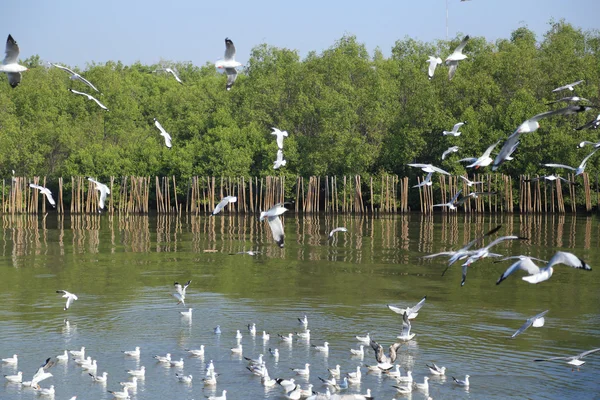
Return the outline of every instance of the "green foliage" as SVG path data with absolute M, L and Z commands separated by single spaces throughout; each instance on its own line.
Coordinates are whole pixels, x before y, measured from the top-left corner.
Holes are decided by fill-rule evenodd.
M 439 66 L 434 77 L 428 80 L 426 59 L 431 55 L 447 56 L 463 37 L 428 44 L 408 37 L 396 42 L 388 58 L 377 48 L 372 56 L 355 36 L 344 36 L 322 53 L 311 52 L 304 60 L 293 50 L 261 44 L 251 50 L 251 57 L 231 91 L 225 91 L 225 77 L 209 64 L 202 66 L 164 61 L 157 65 L 124 65 L 118 61 L 91 65 L 81 74 L 96 85 L 102 93 L 97 93 L 59 69 L 49 68 L 35 55 L 21 62 L 28 67 L 20 86 L 13 90 L 0 75 L 0 174 L 7 177 L 14 168 L 19 175 L 44 175 L 49 176 L 91 175 L 102 179 L 111 176 L 137 175 L 144 176 L 163 175 L 185 180 L 194 175 L 239 176 L 294 175 L 393 174 L 414 176 L 422 173 L 406 166 L 410 162 L 434 163 L 454 173 L 465 173 L 464 166 L 455 160 L 479 155 L 491 144 L 508 136 L 525 119 L 559 105 L 545 106 L 547 102 L 571 93 L 551 93 L 552 88 L 584 78 L 587 82 L 576 89 L 577 94 L 598 104 L 600 76 L 600 32 L 584 32 L 563 21 L 551 21 L 549 30 L 538 43 L 536 36 L 524 26 L 517 29 L 507 38 L 491 43 L 480 37 L 472 37 L 465 49 L 468 58 L 460 63 L 453 81 L 449 81 L 446 66 Z M 538 132 L 524 135 L 514 160 L 505 164 L 500 171 L 516 175 L 546 173 L 538 164 L 552 161 L 577 165 L 586 153 L 575 148 L 580 140 L 598 140 L 597 132 L 572 130 L 595 116 L 590 114 L 544 119 Z M 289 131 L 284 151 L 288 164 L 279 171 L 272 170 L 277 150 L 271 127 Z M 173 148 L 168 150 L 152 121 L 156 117 L 173 137 Z M 442 131 L 463 120 L 469 121 L 460 137 L 442 137 Z M 85 97 L 71 94 L 67 87 L 90 93 L 110 109 L 107 113 Z M 176 68 L 184 84 L 177 83 L 169 73 L 153 73 L 160 65 Z M 460 146 L 460 152 L 441 162 L 441 153 L 452 145 Z M 593 157 L 588 164 L 588 172 L 597 173 L 600 161 Z

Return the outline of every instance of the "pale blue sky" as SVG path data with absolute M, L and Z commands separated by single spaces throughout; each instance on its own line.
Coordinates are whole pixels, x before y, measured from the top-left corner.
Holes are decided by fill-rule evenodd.
M 298 50 L 303 58 L 311 49 L 319 52 L 330 47 L 344 34 L 353 34 L 372 51 L 379 46 L 387 56 L 396 40 L 408 36 L 425 42 L 445 38 L 446 0 L 344 1 L 313 0 L 291 1 L 232 1 L 220 2 L 196 0 L 104 0 L 98 1 L 76 0 L 21 0 L 7 2 L 2 8 L 1 36 L 6 37 L 10 32 L 20 45 L 22 59 L 37 53 L 44 60 L 85 67 L 88 62 L 121 61 L 127 65 L 139 60 L 145 64 L 154 64 L 162 59 L 203 64 L 208 61 L 213 62 L 223 56 L 225 36 L 233 40 L 237 49 L 237 59 L 245 64 L 253 46 L 261 43 Z M 507 37 L 518 27 L 526 25 L 536 33 L 539 40 L 548 29 L 548 20 L 561 18 L 585 30 L 599 28 L 600 0 L 473 0 L 466 2 L 448 0 L 450 38 L 459 33 L 485 37 L 489 41 Z

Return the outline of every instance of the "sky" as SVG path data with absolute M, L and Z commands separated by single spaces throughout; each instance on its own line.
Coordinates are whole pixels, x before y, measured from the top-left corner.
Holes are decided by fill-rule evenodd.
M 84 68 L 92 62 L 120 61 L 127 65 L 138 61 L 144 64 L 154 64 L 164 60 L 202 65 L 223 58 L 225 36 L 233 40 L 237 50 L 236 59 L 245 65 L 253 47 L 262 43 L 297 50 L 302 58 L 312 51 L 320 52 L 329 48 L 345 34 L 354 35 L 370 52 L 379 47 L 387 57 L 396 40 L 408 37 L 425 42 L 446 38 L 446 4 L 448 4 L 449 38 L 464 34 L 484 37 L 489 41 L 510 37 L 511 32 L 524 25 L 535 32 L 539 41 L 549 28 L 549 21 L 562 19 L 584 30 L 599 29 L 600 0 L 473 0 L 462 2 L 458 0 L 382 0 L 370 2 L 350 0 L 253 1 L 151 0 L 109 0 L 95 1 L 69 0 L 11 0 L 2 6 L 3 16 L 0 37 L 12 34 L 21 49 L 21 60 L 36 54 L 43 60 Z

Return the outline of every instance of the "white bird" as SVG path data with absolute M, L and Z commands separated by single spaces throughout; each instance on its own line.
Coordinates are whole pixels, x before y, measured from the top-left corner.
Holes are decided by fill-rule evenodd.
M 102 383 L 106 383 L 107 381 L 107 377 L 108 373 L 107 372 L 103 372 L 103 374 L 99 376 L 94 374 L 90 373 L 89 374 L 94 382 Z
M 441 376 L 445 375 L 446 367 L 439 367 L 434 363 L 433 362 L 431 366 L 427 364 L 426 365 L 432 375 Z
M 279 356 L 279 352 L 278 349 L 273 349 L 269 348 L 269 351 L 272 356 L 277 360 Z
M 128 393 L 128 389 L 127 387 L 123 387 L 123 391 L 118 392 L 112 391 L 108 391 L 108 393 L 112 394 L 114 398 L 123 399 L 129 399 L 130 397 Z
M 12 357 L 8 358 L 4 358 L 3 357 L 2 362 L 7 364 L 16 365 L 18 362 L 18 355 L 16 354 L 15 353 Z
M 281 341 L 287 342 L 291 343 L 293 340 L 293 334 L 291 333 L 287 334 L 289 335 L 284 335 L 278 334 L 279 338 L 280 336 Z
M 328 372 L 329 372 L 331 378 L 339 378 L 341 375 L 341 371 L 340 366 L 338 363 L 335 368 L 328 368 Z
M 578 147 L 581 148 L 585 147 L 587 145 L 591 145 L 595 148 L 599 148 L 600 146 L 600 142 L 583 141 L 579 143 Z
M 96 191 L 97 189 L 100 193 L 99 201 L 98 205 L 99 209 L 100 210 L 104 209 L 105 205 L 105 201 L 108 194 L 110 194 L 110 190 L 108 186 L 98 181 L 97 181 L 90 177 L 87 177 L 88 180 L 96 185 Z
M 213 360 L 210 360 L 206 367 L 206 376 L 210 376 L 208 375 L 214 374 L 215 367 L 214 366 Z
M 250 324 L 249 323 L 247 327 L 251 336 L 256 336 L 256 324 L 254 323 Z
M 168 148 L 172 148 L 172 143 L 171 141 L 172 139 L 170 135 L 162 126 L 156 118 L 154 118 L 154 122 L 155 126 L 159 129 L 160 133 L 160 135 L 164 137 L 165 142 L 165 146 Z
M 411 386 L 412 386 L 413 380 L 412 373 L 411 371 L 407 371 L 407 373 L 405 376 L 401 376 L 395 379 L 399 382 L 404 382 Z
M 124 354 L 128 356 L 135 357 L 139 357 L 140 355 L 140 347 L 136 345 L 135 350 L 125 351 L 123 351 Z
M 467 177 L 460 175 L 459 178 L 460 178 L 468 185 L 466 186 L 470 187 L 474 185 L 481 184 L 485 183 L 482 181 L 470 181 Z
M 408 394 L 412 393 L 412 385 L 404 386 L 394 385 L 393 387 L 396 389 L 397 393 L 402 394 Z
M 47 358 L 45 362 L 40 366 L 38 370 L 34 375 L 30 383 L 29 383 L 31 387 L 37 387 L 39 383 L 40 382 L 44 380 L 53 376 L 50 372 L 46 371 L 51 368 L 54 364 L 54 363 L 55 362 L 51 361 L 51 358 Z
M 237 329 L 235 338 L 239 340 L 242 339 L 243 336 L 242 335 L 239 329 L 238 331 Z
M 451 210 L 455 210 L 456 209 L 458 204 L 457 200 L 462 191 L 462 189 L 458 191 L 457 191 L 454 196 L 450 199 L 450 201 L 446 203 L 435 204 L 431 207 L 447 207 Z
M 94 374 L 97 370 L 97 361 L 95 358 L 90 364 L 86 363 L 81 365 L 82 369 L 87 370 L 85 371 L 90 371 Z
M 19 47 L 17 43 L 9 33 L 7 40 L 5 50 L 6 54 L 2 64 L 0 64 L 0 72 L 7 73 L 8 81 L 11 87 L 14 88 L 20 84 L 22 78 L 21 73 L 29 69 L 18 64 L 18 57 L 20 52 Z
M 437 66 L 437 65 L 442 64 L 442 59 L 439 57 L 429 56 L 429 58 L 427 61 L 428 65 L 429 63 L 428 72 L 428 79 L 430 80 L 433 78 L 435 70 Z
M 565 97 L 557 100 L 546 103 L 546 105 L 549 105 L 554 104 L 560 102 L 578 102 L 582 101 L 586 102 L 590 102 L 588 99 L 577 96 L 568 96 L 570 97 Z
M 418 316 L 418 312 L 423 306 L 426 300 L 427 296 L 425 295 L 415 306 L 411 307 L 404 308 L 396 307 L 391 305 L 387 305 L 388 308 L 395 313 L 403 315 L 406 311 L 409 319 L 413 319 L 417 317 Z
M 310 338 L 310 329 L 308 329 L 304 332 L 296 332 L 296 336 L 299 338 L 309 340 Z
M 74 356 L 79 358 L 82 359 L 85 357 L 85 347 L 82 346 L 80 350 L 70 350 L 69 353 Z
M 127 370 L 126 372 L 130 375 L 139 379 L 143 379 L 145 376 L 145 366 L 143 366 L 136 370 Z
M 347 373 L 348 378 L 359 378 L 362 376 L 361 369 L 360 365 L 356 367 L 356 372 L 351 372 Z
M 55 393 L 55 390 L 54 385 L 52 385 L 48 388 L 42 388 L 38 390 L 38 394 L 45 396 L 54 397 Z
M 469 386 L 469 375 L 466 375 L 465 378 L 465 380 L 461 380 L 457 379 L 454 377 L 452 377 L 454 381 L 458 386 L 462 386 L 467 387 Z
M 276 135 L 276 142 L 278 146 L 278 148 L 282 150 L 283 148 L 283 141 L 284 137 L 288 137 L 288 132 L 286 131 L 282 131 L 277 128 L 273 127 L 273 132 L 271 132 L 272 135 Z
M 334 234 L 338 232 L 346 232 L 348 231 L 347 228 L 343 227 L 337 227 L 335 228 L 329 232 L 329 236 L 328 237 L 329 239 L 333 239 Z
M 385 371 L 384 372 L 386 376 L 393 378 L 397 378 L 401 377 L 400 365 L 396 364 L 395 367 L 395 368 Z
M 310 374 L 310 368 L 309 370 L 310 364 L 308 363 L 306 363 L 304 368 L 300 368 L 294 369 L 292 368 L 290 369 L 298 375 L 307 376 Z
M 179 368 L 183 368 L 184 366 L 184 359 L 182 358 L 181 357 L 179 361 L 171 361 L 170 364 L 171 367 Z
M 127 387 L 128 389 L 135 390 L 137 387 L 137 383 L 138 377 L 134 376 L 133 376 L 131 381 L 126 381 L 118 383 L 123 387 Z
M 446 156 L 452 153 L 458 152 L 460 148 L 458 147 L 460 146 L 452 146 L 450 147 L 442 153 L 442 155 L 441 159 L 443 160 L 447 157 Z
M 232 353 L 237 354 L 241 354 L 243 351 L 242 344 L 238 344 L 238 345 L 230 349 Z
M 64 308 L 65 311 L 68 310 L 72 303 L 76 300 L 78 300 L 78 298 L 76 295 L 69 292 L 65 290 L 57 290 L 56 293 L 63 293 L 62 297 L 67 299 Z
M 579 80 L 579 81 L 572 83 L 567 84 L 563 86 L 558 87 L 552 90 L 552 92 L 557 92 L 562 91 L 567 89 L 571 91 L 575 90 L 574 89 L 574 86 L 578 85 L 586 81 L 584 80 Z
M 22 371 L 20 371 L 15 375 L 4 375 L 5 379 L 9 382 L 16 383 L 21 383 L 22 381 Z
M 234 83 L 237 77 L 238 72 L 236 68 L 241 66 L 241 63 L 235 61 L 235 56 L 236 50 L 234 45 L 232 41 L 228 38 L 226 38 L 225 41 L 226 48 L 223 60 L 219 60 L 215 63 L 216 69 L 224 69 L 227 76 L 227 80 L 226 89 L 230 90 Z
M 175 281 L 174 285 L 176 292 L 172 294 L 178 301 L 177 305 L 178 304 L 183 304 L 185 307 L 185 300 L 186 290 L 189 285 L 190 285 L 191 281 L 192 280 L 189 280 L 183 285 Z
M 252 359 L 248 357 L 244 357 L 245 360 L 249 362 L 249 365 L 262 365 L 263 363 L 263 354 L 259 354 L 259 357 L 256 359 Z
M 412 333 L 411 335 L 411 323 L 408 317 L 408 312 L 405 311 L 403 315 L 402 333 L 396 338 L 404 341 L 408 341 L 414 338 L 416 334 Z
M 328 342 L 324 342 L 322 346 L 314 345 L 311 346 L 315 348 L 315 350 L 325 353 L 328 353 L 329 349 L 329 344 Z
M 371 343 L 371 340 L 370 333 L 368 333 L 364 336 L 362 336 L 356 335 L 355 338 L 360 342 L 361 342 L 369 344 Z
M 236 196 L 226 196 L 219 202 L 215 208 L 212 213 L 212 215 L 215 215 L 221 212 L 221 210 L 230 203 L 234 203 L 238 201 Z
M 600 125 L 600 113 L 595 119 L 579 127 L 575 128 L 575 130 L 592 129 L 597 129 Z M 580 145 L 580 147 L 583 147 L 581 144 Z
M 462 121 L 464 122 L 459 122 L 454 125 L 451 131 L 448 131 L 444 130 L 443 132 L 443 136 L 449 135 L 452 136 L 456 137 L 461 135 L 461 132 L 459 131 L 460 127 L 468 123 L 466 122 L 468 121 Z
M 156 70 L 152 71 L 153 73 L 160 72 L 165 72 L 171 74 L 175 79 L 178 83 L 183 84 L 183 83 L 180 79 L 175 71 L 171 68 L 167 67 L 168 68 L 157 68 Z
M 375 352 L 375 358 L 378 363 L 377 368 L 383 370 L 391 369 L 393 366 L 392 364 L 396 361 L 398 348 L 403 344 L 400 342 L 393 343 L 389 348 L 389 355 L 386 355 L 382 346 L 375 341 L 371 340 L 371 346 Z
M 170 364 L 171 360 L 171 354 L 169 353 L 168 352 L 165 356 L 155 355 L 152 357 L 155 359 L 159 362 L 167 364 Z
M 598 152 L 598 148 L 597 147 L 594 151 L 584 158 L 578 167 L 572 167 L 567 165 L 561 164 L 547 163 L 542 165 L 547 167 L 562 168 L 568 169 L 574 171 L 576 176 L 584 173 L 586 165 L 589 158 L 594 155 L 597 150 Z
M 190 318 L 192 317 L 192 313 L 193 309 L 191 308 L 189 308 L 188 311 L 180 311 L 180 314 L 184 317 Z
M 541 327 L 545 324 L 545 320 L 544 316 L 548 313 L 549 309 L 532 317 L 527 319 L 525 323 L 510 337 L 514 338 L 522 333 L 526 330 L 531 326 L 536 327 Z
M 553 266 L 557 264 L 563 264 L 578 269 L 591 270 L 591 267 L 584 261 L 572 253 L 557 251 L 542 269 L 534 264 L 531 258 L 526 256 L 516 256 L 519 260 L 510 266 L 500 277 L 496 283 L 497 285 L 513 273 L 519 269 L 526 272 L 530 275 L 521 278 L 524 280 L 533 284 L 539 283 L 549 279 L 552 275 L 554 270 Z
M 280 248 L 284 248 L 284 231 L 283 226 L 281 220 L 279 216 L 288 210 L 281 204 L 275 204 L 273 207 L 266 211 L 260 213 L 260 221 L 263 221 L 266 217 L 269 224 L 272 234 L 273 238 Z
M 92 364 L 92 360 L 91 356 L 87 356 L 87 358 L 82 358 L 78 359 L 74 358 L 73 359 L 78 366 L 90 365 Z
M 431 164 L 413 163 L 409 163 L 411 164 L 407 164 L 408 166 L 420 168 L 425 172 L 429 173 L 430 172 L 435 172 L 447 175 L 450 175 L 450 173 L 438 167 L 436 167 Z
M 261 377 L 261 384 L 266 387 L 271 387 L 278 383 L 276 379 L 273 379 L 267 374 Z
M 578 367 L 586 363 L 581 359 L 589 355 L 600 351 L 600 348 L 594 348 L 596 349 L 589 350 L 581 353 L 574 356 L 569 356 L 553 357 L 545 359 L 534 359 L 535 362 L 547 361 L 562 360 L 568 360 L 568 364 Z
M 70 75 L 70 79 L 73 80 L 78 80 L 85 84 L 96 91 L 99 92 L 99 90 L 90 82 L 84 78 L 79 74 L 66 67 L 56 64 L 51 63 L 51 65 L 64 71 L 68 72 Z
M 451 80 L 455 74 L 458 64 L 458 62 L 467 58 L 468 57 L 464 54 L 462 52 L 467 43 L 469 37 L 467 34 L 451 55 L 447 57 L 445 61 L 449 68 L 449 79 Z
M 426 186 L 431 186 L 432 184 L 431 178 L 433 173 L 434 172 L 429 172 L 425 178 L 422 182 L 413 186 L 413 188 L 421 187 Z
M 417 388 L 419 390 L 427 393 L 429 390 L 429 385 L 428 383 L 429 377 L 425 376 L 427 377 L 424 377 L 424 382 L 422 383 L 414 383 L 414 384 Z
M 210 400 L 227 400 L 226 394 L 227 396 L 227 390 L 223 390 L 223 394 L 220 396 L 211 396 L 207 399 Z
M 176 373 L 175 376 L 177 377 L 178 381 L 184 383 L 188 384 L 192 383 L 193 376 L 191 375 L 181 375 Z
M 208 372 L 205 378 L 203 378 L 203 382 L 205 386 L 215 386 L 217 383 L 217 379 L 218 374 L 215 374 L 214 371 Z
M 501 142 L 497 140 L 497 142 L 490 146 L 486 149 L 482 156 L 478 157 L 480 158 L 471 159 L 472 163 L 471 164 L 466 166 L 466 168 L 473 168 L 478 169 L 481 167 L 485 167 L 491 164 L 494 160 L 490 157 L 491 153 L 496 146 Z
M 308 320 L 306 315 L 305 314 L 302 318 L 298 318 L 299 323 L 300 323 L 306 327 L 307 327 L 308 323 Z
M 277 152 L 276 161 L 275 159 L 273 168 L 276 169 L 278 169 L 283 166 L 285 166 L 287 162 L 283 157 L 283 152 L 280 148 Z
M 205 352 L 205 350 L 204 345 L 201 345 L 199 349 L 185 349 L 185 351 L 189 352 L 192 356 L 199 357 L 200 357 L 204 356 Z
M 352 356 L 357 356 L 364 357 L 364 345 L 361 344 L 359 347 L 359 349 L 350 349 Z
M 67 350 L 65 350 L 63 354 L 57 355 L 56 358 L 59 361 L 68 361 L 69 355 Z
M 263 331 L 262 336 L 263 341 L 268 341 L 270 338 L 270 334 L 265 331 Z
M 56 208 L 56 204 L 53 198 L 52 194 L 50 190 L 42 186 L 31 183 L 28 185 L 32 188 L 41 191 L 39 192 L 45 195 L 48 201 L 52 207 Z
M 106 111 L 109 111 L 109 109 L 97 99 L 94 97 L 84 92 L 82 92 L 72 89 L 69 88 L 68 90 L 73 93 L 79 95 L 87 97 L 88 99 L 93 101 L 102 109 Z

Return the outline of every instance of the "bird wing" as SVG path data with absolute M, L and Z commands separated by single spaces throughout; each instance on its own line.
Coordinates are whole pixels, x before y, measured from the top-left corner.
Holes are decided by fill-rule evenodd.
M 500 143 L 500 140 L 494 144 L 488 147 L 484 153 L 483 152 L 482 158 L 484 158 L 489 157 L 494 148 Z
M 94 97 L 90 95 L 88 95 L 88 97 L 89 99 L 94 101 L 103 109 L 107 111 L 109 111 L 107 107 L 104 105 L 98 100 Z
M 230 90 L 234 83 L 237 77 L 238 71 L 234 68 L 225 68 L 225 70 L 227 77 L 227 81 L 226 90 Z
M 430 79 L 434 76 L 434 73 L 438 63 L 438 59 L 439 58 L 430 56 L 428 61 L 427 61 L 429 64 L 428 71 L 428 75 Z
M 178 82 L 181 84 L 183 84 L 183 83 L 175 72 L 175 71 L 170 68 L 167 68 L 166 71 L 172 75 L 176 80 Z
M 449 61 L 448 60 L 447 65 L 449 65 L 449 70 L 448 75 L 450 80 L 452 79 L 455 74 L 458 65 L 458 61 Z
M 526 330 L 538 319 L 543 317 L 549 310 L 547 310 L 537 315 L 526 320 L 526 321 L 510 338 L 514 338 L 522 333 Z
M 76 73 L 70 69 L 64 66 L 63 66 L 56 64 L 51 63 L 51 65 L 67 72 L 71 74 L 72 75 L 76 75 Z
M 597 348 L 583 352 L 578 355 L 578 358 L 582 358 L 586 356 L 594 353 L 600 351 L 600 348 Z
M 498 285 L 505 279 L 513 273 L 518 270 L 522 270 L 526 272 L 530 275 L 536 274 L 540 272 L 540 268 L 534 264 L 531 258 L 527 257 L 523 257 L 523 258 L 512 264 L 499 278 L 496 283 Z
M 67 89 L 71 92 L 75 94 L 81 95 L 85 96 L 90 97 L 87 93 L 82 92 L 72 89 Z
M 458 130 L 463 124 L 464 126 L 464 122 L 459 122 L 455 124 L 452 129 L 452 132 L 458 132 Z
M 165 140 L 165 145 L 167 148 L 171 148 L 172 147 L 171 136 L 166 132 L 161 132 L 161 136 L 163 136 Z
M 589 158 L 594 155 L 597 150 L 598 152 L 598 148 L 595 149 L 595 150 L 583 159 L 579 167 L 580 169 L 584 169 Z
M 232 41 L 228 38 L 226 38 L 225 41 L 226 48 L 224 56 L 224 60 L 227 61 L 231 61 L 235 59 L 235 55 L 236 51 L 235 47 Z
M 284 233 L 283 226 L 281 220 L 278 216 L 271 216 L 267 218 L 267 219 L 272 232 L 273 237 L 277 244 L 282 248 L 284 247 Z
M 154 118 L 154 123 L 156 127 L 160 130 L 161 134 L 164 133 L 168 133 L 165 130 L 156 118 Z
M 46 196 L 49 203 L 53 206 L 56 204 L 54 199 L 53 198 L 52 194 L 50 190 L 45 188 L 46 189 L 42 191 Z
M 212 214 L 215 215 L 219 213 L 229 202 L 229 196 L 224 198 L 217 204 L 217 205 L 213 211 Z
M 431 165 L 428 166 L 434 171 L 443 174 L 447 175 L 451 175 L 450 173 L 438 167 Z
M 542 165 L 547 167 L 562 168 L 569 169 L 575 171 L 576 171 L 576 168 L 567 165 L 561 164 L 549 163 L 547 164 L 542 164 Z
M 11 87 L 14 88 L 20 84 L 22 77 L 21 73 L 19 72 L 9 72 L 11 73 L 7 73 L 8 81 Z
M 493 234 L 497 232 L 502 226 L 503 225 L 498 225 L 498 226 L 494 228 L 486 233 L 476 238 L 470 242 L 461 249 L 459 250 L 464 251 L 465 251 L 472 247 L 475 243 L 479 242 L 484 239 L 484 238 Z
M 464 286 L 465 282 L 466 282 L 466 278 L 468 270 L 468 264 L 466 263 L 465 262 L 462 266 L 462 271 L 461 286 Z
M 424 256 L 420 257 L 424 259 L 434 258 L 440 256 L 451 256 L 455 254 L 457 252 L 453 251 L 446 251 L 448 252 L 443 252 L 431 254 Z
M 455 203 L 460 194 L 461 194 L 462 190 L 461 188 L 452 198 L 449 203 L 450 204 L 451 204 Z
M 20 50 L 18 45 L 14 38 L 9 34 L 7 39 L 5 51 L 6 55 L 4 59 L 4 64 L 10 64 L 17 63 Z
M 410 309 L 411 314 L 412 313 L 416 313 L 421 309 L 424 304 L 426 300 L 427 296 L 424 296 L 415 306 Z
M 380 363 L 387 362 L 387 358 L 385 354 L 384 353 L 383 347 L 373 340 L 370 341 L 371 346 L 375 352 L 375 357 L 377 362 Z
M 402 336 L 409 336 L 410 334 L 411 327 L 411 323 L 408 317 L 408 313 L 405 311 L 403 315 L 402 330 Z
M 504 236 L 497 238 L 488 244 L 485 248 L 488 249 L 503 241 L 510 240 L 527 240 L 527 238 L 511 235 L 507 236 Z
M 571 253 L 567 252 L 558 251 L 554 255 L 549 261 L 545 268 L 551 267 L 556 264 L 563 264 L 575 268 L 580 269 L 591 270 L 591 268 L 586 262 L 575 255 Z
M 468 34 L 467 36 L 465 36 L 461 42 L 454 51 L 453 54 L 462 54 L 462 52 L 467 43 L 467 42 L 470 38 Z
M 100 91 L 90 82 L 81 76 L 82 75 L 76 74 L 78 80 L 79 80 L 91 88 L 98 92 Z

